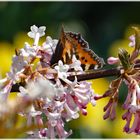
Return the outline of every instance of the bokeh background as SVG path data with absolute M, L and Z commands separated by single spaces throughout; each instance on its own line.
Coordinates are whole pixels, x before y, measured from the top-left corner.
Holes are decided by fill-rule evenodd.
M 85 40 L 89 43 L 90 48 L 94 50 L 98 55 L 106 60 L 110 56 L 117 56 L 118 48 L 122 47 L 130 51 L 132 50 L 128 46 L 129 42 L 128 38 L 133 32 L 131 26 L 137 25 L 138 27 L 140 24 L 140 2 L 0 2 L 0 67 L 1 77 L 4 77 L 6 72 L 10 69 L 12 54 L 13 56 L 15 48 L 22 48 L 25 41 L 31 43 L 32 42 L 27 35 L 31 25 L 46 26 L 46 34 L 58 40 L 61 27 L 63 25 L 66 31 L 80 32 Z M 113 121 L 108 120 L 104 121 L 103 118 L 103 107 L 107 104 L 108 99 L 104 99 L 97 102 L 97 107 L 88 106 L 88 116 L 82 116 L 77 120 L 72 121 L 66 125 L 66 129 L 73 129 L 73 135 L 69 138 L 134 138 L 138 136 L 123 133 L 123 127 L 126 121 L 122 121 L 121 117 L 123 113 L 121 106 L 125 98 L 127 91 L 124 84 L 121 88 L 119 104 L 117 108 L 117 119 Z M 103 79 L 92 80 L 92 86 L 95 92 L 99 94 L 103 94 L 108 87 L 109 81 L 113 78 L 101 78 Z

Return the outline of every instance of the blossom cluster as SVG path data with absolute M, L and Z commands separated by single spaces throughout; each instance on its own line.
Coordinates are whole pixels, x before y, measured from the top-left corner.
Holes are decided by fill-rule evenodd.
M 135 34 L 134 34 L 129 37 L 130 41 L 129 46 L 134 48 L 133 52 L 130 55 L 126 50 L 122 49 L 121 48 L 117 58 L 113 57 L 109 57 L 107 61 L 110 65 L 116 64 L 120 64 L 118 68 L 120 69 L 120 74 L 116 79 L 111 82 L 109 88 L 103 95 L 94 97 L 96 100 L 108 97 L 110 98 L 108 103 L 107 104 L 104 108 L 105 116 L 104 114 L 104 119 L 111 118 L 109 119 L 114 120 L 116 117 L 116 107 L 118 102 L 119 96 L 119 89 L 122 83 L 124 82 L 126 85 L 128 89 L 128 92 L 125 101 L 122 106 L 122 107 L 126 112 L 122 115 L 122 119 L 125 120 L 126 120 L 126 124 L 124 127 L 124 132 L 129 133 L 134 133 L 138 135 L 140 134 L 140 86 L 139 88 L 140 80 L 140 73 L 139 64 L 140 60 L 138 56 L 139 56 L 140 52 L 140 41 L 139 39 L 140 35 L 140 31 L 137 27 L 133 27 L 135 32 Z
M 77 74 L 86 75 L 81 66 L 81 63 L 76 57 L 74 53 L 70 64 L 64 64 L 62 60 L 60 60 L 55 64 L 51 66 L 51 60 L 56 48 L 58 44 L 58 40 L 54 39 L 47 35 L 45 42 L 39 45 L 39 39 L 45 35 L 46 27 L 42 26 L 38 28 L 37 26 L 33 25 L 30 32 L 28 32 L 28 36 L 34 40 L 34 44 L 30 44 L 27 42 L 25 42 L 24 47 L 18 50 L 15 50 L 15 54 L 12 59 L 12 63 L 10 71 L 7 73 L 5 78 L 0 80 L 0 120 L 10 109 L 9 105 L 6 103 L 9 95 L 12 89 L 15 85 L 19 86 L 17 95 L 21 102 L 21 106 L 19 106 L 20 103 L 16 104 L 15 113 L 20 115 L 26 118 L 26 124 L 28 128 L 35 126 L 34 129 L 30 129 L 30 131 L 27 131 L 27 135 L 31 138 L 67 138 L 72 134 L 72 130 L 67 131 L 64 129 L 66 122 L 79 118 L 80 114 L 87 115 L 87 106 L 90 102 L 94 106 L 96 105 L 96 101 L 103 98 L 109 97 L 109 101 L 103 109 L 105 113 L 103 117 L 105 119 L 109 119 L 114 120 L 116 117 L 116 109 L 119 99 L 119 92 L 121 84 L 124 83 L 129 88 L 126 94 L 126 98 L 122 106 L 125 112 L 122 116 L 122 119 L 126 121 L 126 125 L 124 127 L 124 132 L 129 133 L 134 133 L 138 135 L 140 134 L 140 86 L 139 88 L 140 80 L 140 61 L 139 57 L 140 51 L 140 31 L 137 27 L 133 27 L 135 33 L 129 37 L 130 41 L 129 46 L 134 48 L 132 53 L 130 55 L 125 49 L 120 49 L 117 58 L 113 57 L 109 57 L 106 62 L 110 65 L 114 65 L 118 64 L 118 67 L 115 69 L 120 72 L 117 74 L 117 78 L 111 82 L 107 91 L 102 95 L 97 95 L 91 87 L 91 83 L 86 81 L 79 81 Z M 102 75 L 102 70 L 92 71 L 89 72 L 96 75 L 99 71 Z M 74 77 L 74 80 L 70 80 L 69 76 L 70 77 Z M 16 114 L 13 113 L 12 116 Z
M 21 98 L 25 100 L 31 100 L 32 102 L 31 106 L 28 109 L 20 110 L 19 115 L 26 117 L 27 121 L 27 126 L 34 125 L 38 127 L 35 130 L 26 132 L 31 138 L 66 138 L 72 133 L 72 129 L 68 132 L 64 130 L 65 123 L 74 119 L 78 119 L 80 111 L 83 115 L 87 115 L 86 107 L 89 102 L 95 106 L 96 102 L 94 98 L 96 96 L 94 92 L 91 88 L 91 83 L 84 81 L 78 82 L 76 76 L 74 81 L 70 81 L 68 78 L 72 72 L 78 72 L 83 73 L 83 70 L 81 66 L 81 62 L 73 55 L 72 59 L 72 63 L 68 65 L 59 60 L 55 66 L 50 66 L 50 61 L 53 53 L 59 40 L 53 39 L 49 36 L 46 37 L 46 41 L 40 46 L 38 45 L 40 37 L 44 36 L 46 27 L 43 26 L 38 28 L 36 25 L 31 26 L 31 30 L 27 35 L 34 40 L 33 46 L 27 42 L 25 42 L 24 47 L 16 51 L 15 55 L 13 56 L 12 63 L 10 71 L 6 74 L 6 78 L 0 80 L 0 103 L 6 102 L 11 90 L 13 85 L 18 84 L 20 85 L 18 95 Z

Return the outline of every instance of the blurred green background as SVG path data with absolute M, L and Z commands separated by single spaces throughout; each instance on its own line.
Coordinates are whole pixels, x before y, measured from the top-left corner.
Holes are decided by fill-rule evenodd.
M 9 71 L 12 56 L 15 48 L 22 48 L 25 41 L 31 43 L 31 40 L 28 38 L 27 33 L 30 29 L 30 25 L 46 26 L 46 34 L 54 38 L 58 39 L 60 31 L 62 24 L 63 24 L 66 31 L 80 32 L 86 41 L 88 41 L 89 45 L 98 55 L 106 60 L 110 55 L 116 56 L 119 47 L 127 48 L 128 52 L 132 50 L 128 46 L 129 41 L 128 36 L 133 33 L 130 27 L 133 25 L 140 25 L 140 2 L 0 2 L 0 65 L 1 77 L 4 77 L 5 73 Z M 104 113 L 103 113 L 102 109 L 109 99 L 104 99 L 98 102 L 96 107 L 88 106 L 88 116 L 80 118 L 69 123 L 66 127 L 68 129 L 72 128 L 74 130 L 71 138 L 131 138 L 135 138 L 136 136 L 123 133 L 123 127 L 125 122 L 121 120 L 121 116 L 123 112 L 120 107 L 126 95 L 127 91 L 125 85 L 121 90 L 120 101 L 119 106 L 117 109 L 117 119 L 112 122 L 110 120 L 104 121 L 102 117 Z M 96 93 L 103 94 L 108 87 L 110 78 L 106 79 L 103 78 L 101 79 L 91 81 L 94 89 Z

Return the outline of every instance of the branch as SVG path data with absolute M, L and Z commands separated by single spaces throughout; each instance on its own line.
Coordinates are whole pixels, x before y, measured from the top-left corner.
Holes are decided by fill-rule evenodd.
M 69 80 L 74 81 L 75 77 L 76 76 L 78 81 L 82 81 L 86 80 L 95 79 L 106 77 L 113 76 L 119 76 L 120 74 L 120 68 L 114 68 L 110 69 L 107 69 L 101 70 L 90 72 L 89 72 L 82 74 L 78 75 L 73 75 L 68 77 Z
M 119 76 L 121 74 L 121 70 L 123 70 L 123 68 L 121 68 L 117 67 L 117 68 L 108 69 L 93 71 L 94 72 L 89 72 L 82 74 L 69 76 L 68 79 L 72 81 L 74 81 L 76 75 L 77 78 L 77 81 L 81 81 L 95 79 L 106 77 L 115 76 Z M 19 90 L 19 86 L 21 86 L 20 84 L 16 84 L 12 86 L 11 92 L 18 92 Z M 140 68 L 140 63 L 139 63 L 135 65 L 134 68 Z

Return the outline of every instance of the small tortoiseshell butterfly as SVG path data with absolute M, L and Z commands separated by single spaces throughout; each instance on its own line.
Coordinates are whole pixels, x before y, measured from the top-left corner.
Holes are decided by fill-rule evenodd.
M 102 68 L 105 63 L 104 62 L 103 58 L 98 57 L 93 51 L 89 49 L 88 43 L 82 38 L 81 34 L 77 33 L 68 32 L 64 32 L 63 28 L 62 27 L 61 34 L 61 35 L 55 50 L 54 54 L 53 54 L 50 62 L 52 66 L 53 65 L 56 64 L 60 60 L 64 61 L 63 62 L 63 63 L 68 64 L 72 63 L 72 59 L 73 55 L 75 55 L 77 59 L 81 61 L 81 66 L 85 71 L 95 69 Z

